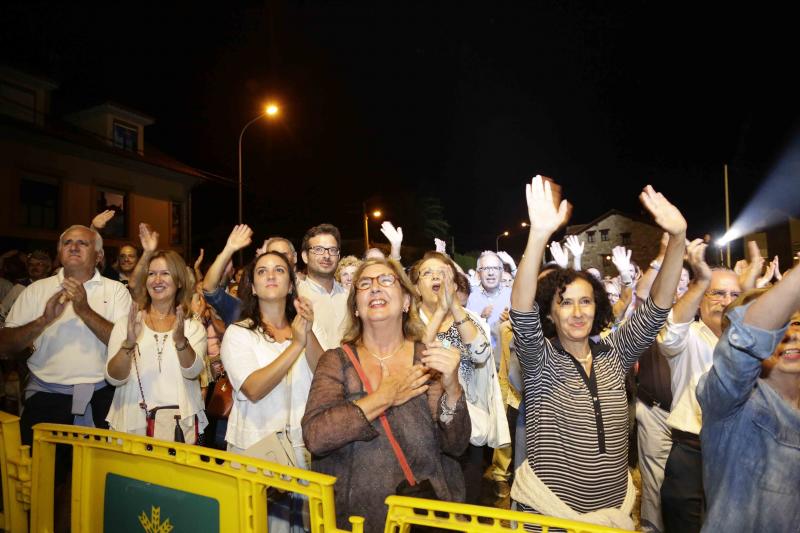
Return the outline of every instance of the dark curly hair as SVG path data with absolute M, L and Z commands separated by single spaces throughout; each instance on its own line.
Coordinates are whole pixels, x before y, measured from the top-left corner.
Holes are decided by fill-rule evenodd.
M 589 335 L 597 335 L 604 329 L 613 322 L 613 311 L 606 291 L 602 283 L 586 272 L 569 269 L 556 268 L 552 270 L 539 280 L 537 285 L 536 300 L 540 310 L 543 334 L 548 338 L 554 338 L 557 334 L 554 323 L 550 320 L 549 315 L 553 301 L 557 296 L 560 301 L 567 286 L 579 279 L 586 281 L 592 287 L 595 309 L 592 327 Z
M 289 260 L 283 253 L 276 251 L 269 251 L 260 255 L 247 264 L 242 275 L 239 285 L 238 294 L 241 301 L 241 307 L 239 320 L 251 319 L 252 324 L 247 328 L 256 331 L 264 331 L 258 303 L 258 298 L 253 292 L 253 283 L 255 267 L 260 259 L 267 255 L 273 255 L 278 257 L 285 263 L 290 279 L 290 288 L 289 293 L 286 298 L 285 311 L 287 321 L 291 323 L 297 313 L 294 304 L 297 291 L 295 274 L 292 268 Z

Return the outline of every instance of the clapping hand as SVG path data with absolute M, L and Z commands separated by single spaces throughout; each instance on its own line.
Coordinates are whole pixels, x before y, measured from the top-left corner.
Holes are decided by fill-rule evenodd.
M 654 190 L 652 186 L 647 185 L 640 195 L 640 201 L 644 206 L 652 215 L 659 226 L 672 236 L 676 236 L 685 234 L 687 226 L 686 221 L 680 211 L 672 204 L 660 193 Z
M 568 268 L 568 252 L 562 248 L 561 244 L 557 241 L 553 241 L 550 245 L 550 250 L 554 260 L 560 268 L 564 269 Z
M 687 249 L 687 259 L 692 270 L 695 276 L 695 280 L 701 282 L 706 282 L 710 281 L 712 274 L 711 270 L 705 259 L 705 253 L 708 245 L 701 239 L 695 239 L 688 244 Z
M 294 306 L 297 312 L 291 326 L 294 341 L 301 346 L 305 347 L 308 340 L 308 334 L 312 331 L 314 320 L 313 304 L 306 298 L 299 296 L 294 300 Z
M 459 386 L 458 377 L 458 370 L 460 362 L 460 352 L 456 349 L 452 347 L 446 347 L 439 341 L 428 343 L 423 353 L 422 363 L 428 368 L 441 374 L 442 384 L 444 387 L 445 391 L 453 391 Z
M 49 298 L 47 302 L 41 319 L 48 325 L 55 321 L 63 312 L 66 306 L 66 295 L 63 289 L 58 291 Z
M 127 335 L 126 342 L 128 346 L 133 346 L 141 334 L 143 328 L 142 323 L 142 315 L 136 302 L 132 302 L 129 310 L 127 326 Z
M 763 268 L 764 260 L 759 247 L 755 241 L 747 241 L 747 248 L 749 261 L 745 262 L 746 267 L 742 271 L 739 276 L 739 282 L 740 286 L 743 291 L 749 290 L 756 287 L 756 282 Z
M 183 306 L 178 304 L 176 308 L 175 317 L 175 323 L 172 336 L 176 346 L 185 346 L 186 342 L 185 331 L 185 324 L 184 320 L 185 316 Z

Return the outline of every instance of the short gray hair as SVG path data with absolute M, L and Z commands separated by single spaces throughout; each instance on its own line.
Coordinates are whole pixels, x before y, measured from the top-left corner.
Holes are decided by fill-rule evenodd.
M 292 242 L 287 238 L 278 236 L 274 236 L 267 239 L 264 244 L 264 249 L 267 250 L 272 243 L 276 241 L 281 241 L 286 242 L 292 253 L 296 255 L 296 250 Z
M 492 257 L 496 258 L 499 262 L 502 267 L 504 263 L 497 253 L 492 251 L 487 250 L 483 252 L 482 252 L 478 258 L 476 262 L 477 267 L 480 267 L 481 263 L 481 260 L 485 257 Z
M 96 229 L 79 224 L 75 224 L 65 229 L 59 237 L 57 245 L 57 252 L 60 252 L 62 247 L 62 241 L 66 233 L 67 233 L 75 229 L 83 229 L 93 233 L 94 237 L 94 247 L 96 252 L 103 252 L 103 240 L 101 235 Z

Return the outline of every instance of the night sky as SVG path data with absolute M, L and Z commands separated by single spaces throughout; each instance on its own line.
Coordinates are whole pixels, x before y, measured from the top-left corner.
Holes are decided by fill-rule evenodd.
M 523 184 L 537 173 L 553 176 L 575 207 L 571 223 L 586 223 L 610 208 L 639 213 L 638 191 L 651 182 L 685 212 L 691 236 L 723 232 L 722 164 L 729 163 L 734 209 L 742 208 L 793 135 L 798 109 L 794 18 L 778 11 L 711 7 L 702 3 L 600 2 L 215 2 L 211 8 L 188 2 L 138 2 L 134 7 L 76 7 L 66 2 L 7 1 L 0 8 L 0 60 L 10 66 L 51 77 L 60 83 L 53 109 L 57 115 L 110 99 L 155 117 L 156 124 L 146 129 L 146 142 L 199 169 L 235 179 L 238 132 L 270 96 L 280 102 L 284 111 L 279 122 L 258 121 L 245 134 L 246 220 L 256 227 L 257 235 L 284 234 L 298 242 L 306 227 L 324 221 L 334 222 L 348 238 L 361 238 L 361 202 L 383 208 L 390 220 L 409 229 L 407 240 L 419 243 L 423 238 L 416 206 L 422 197 L 440 199 L 459 252 L 494 247 L 495 235 L 526 219 Z M 194 206 L 194 246 L 219 246 L 235 220 L 235 188 L 210 182 L 196 190 Z M 517 253 L 524 242 L 520 230 L 506 245 Z

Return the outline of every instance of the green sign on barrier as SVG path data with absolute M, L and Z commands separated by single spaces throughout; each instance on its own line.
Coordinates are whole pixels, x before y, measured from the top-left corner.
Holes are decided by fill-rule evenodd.
M 135 479 L 109 473 L 106 479 L 104 501 L 104 532 L 109 533 L 177 533 L 183 532 L 206 533 L 219 533 L 219 502 L 215 499 L 165 487 Z

